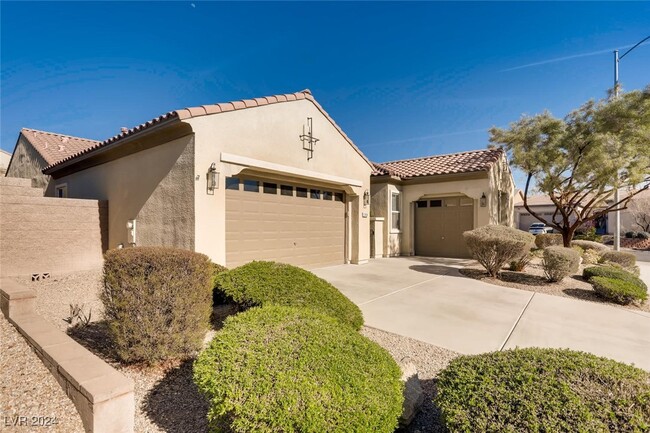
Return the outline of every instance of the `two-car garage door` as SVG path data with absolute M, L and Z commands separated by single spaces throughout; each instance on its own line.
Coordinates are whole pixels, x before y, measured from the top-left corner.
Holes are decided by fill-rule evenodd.
M 470 256 L 463 239 L 462 232 L 473 229 L 473 199 L 466 197 L 446 197 L 448 198 L 420 200 L 415 203 L 415 254 L 421 256 L 454 257 L 465 258 Z
M 345 197 L 342 191 L 302 184 L 260 179 L 242 179 L 234 178 L 226 178 L 226 259 L 228 267 L 234 267 L 255 260 L 271 260 L 311 268 L 344 263 L 345 239 Z

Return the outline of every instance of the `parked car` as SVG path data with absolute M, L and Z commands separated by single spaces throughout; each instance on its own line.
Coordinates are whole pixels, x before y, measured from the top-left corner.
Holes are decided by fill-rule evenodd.
M 534 223 L 532 224 L 531 224 L 528 231 L 532 234 L 535 235 L 541 234 L 552 233 L 553 229 L 552 228 L 547 226 L 543 223 Z

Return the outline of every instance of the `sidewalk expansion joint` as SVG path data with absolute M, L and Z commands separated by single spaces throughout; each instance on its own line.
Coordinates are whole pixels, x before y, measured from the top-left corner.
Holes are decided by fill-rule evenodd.
M 536 293 L 534 291 L 533 293 L 526 304 L 523 308 L 519 315 L 517 319 L 511 328 L 509 332 L 501 346 L 500 345 L 499 351 L 502 351 L 508 342 L 513 333 L 527 309 L 530 304 Z
M 435 277 L 418 283 L 399 289 L 394 291 L 383 295 L 361 303 L 357 304 L 360 307 L 367 304 L 371 303 L 375 301 L 398 293 L 409 289 L 422 284 L 432 281 L 441 277 L 445 276 L 447 275 L 438 275 Z

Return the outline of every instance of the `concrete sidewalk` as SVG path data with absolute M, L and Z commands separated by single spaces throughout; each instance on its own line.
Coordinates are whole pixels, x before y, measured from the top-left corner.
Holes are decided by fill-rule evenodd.
M 468 260 L 415 257 L 376 259 L 365 265 L 346 265 L 317 269 L 315 273 L 335 285 L 362 309 L 366 325 L 409 337 L 466 354 L 474 354 L 517 347 L 551 347 L 581 350 L 633 364 L 650 371 L 650 315 L 607 305 L 536 293 L 498 286 L 463 277 L 457 270 L 466 264 Z

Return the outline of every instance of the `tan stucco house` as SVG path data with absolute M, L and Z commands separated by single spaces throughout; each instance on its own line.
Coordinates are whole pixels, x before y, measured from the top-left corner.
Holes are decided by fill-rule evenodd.
M 375 164 L 371 179 L 371 214 L 373 222 L 374 243 L 372 247 L 375 256 L 417 255 L 426 256 L 465 257 L 469 256 L 462 237 L 463 232 L 483 225 L 494 224 L 513 225 L 513 204 L 514 182 L 504 151 L 488 149 Z
M 365 263 L 369 258 L 369 207 L 363 202 L 364 193 L 370 189 L 370 174 L 375 168 L 306 89 L 295 93 L 188 108 L 167 113 L 104 141 L 89 141 L 75 151 L 53 157 L 50 153 L 73 149 L 74 138 L 25 129 L 21 131 L 13 159 L 22 162 L 11 163 L 9 177 L 34 177 L 38 182 L 47 182 L 45 195 L 108 200 L 108 248 L 126 247 L 130 245 L 160 245 L 180 247 L 205 253 L 214 261 L 231 267 L 253 260 L 275 260 L 307 267 L 347 263 Z
M 21 130 L 7 176 L 31 178 L 34 186 L 42 186 L 47 196 L 108 201 L 108 248 L 156 245 L 179 247 L 207 254 L 213 261 L 231 267 L 255 260 L 274 260 L 311 268 L 345 263 L 362 264 L 372 257 L 403 255 L 467 256 L 461 232 L 486 224 L 512 224 L 512 177 L 504 154 L 497 150 L 484 150 L 375 164 L 369 161 L 307 90 L 294 93 L 180 109 L 162 115 L 101 142 L 29 129 Z

